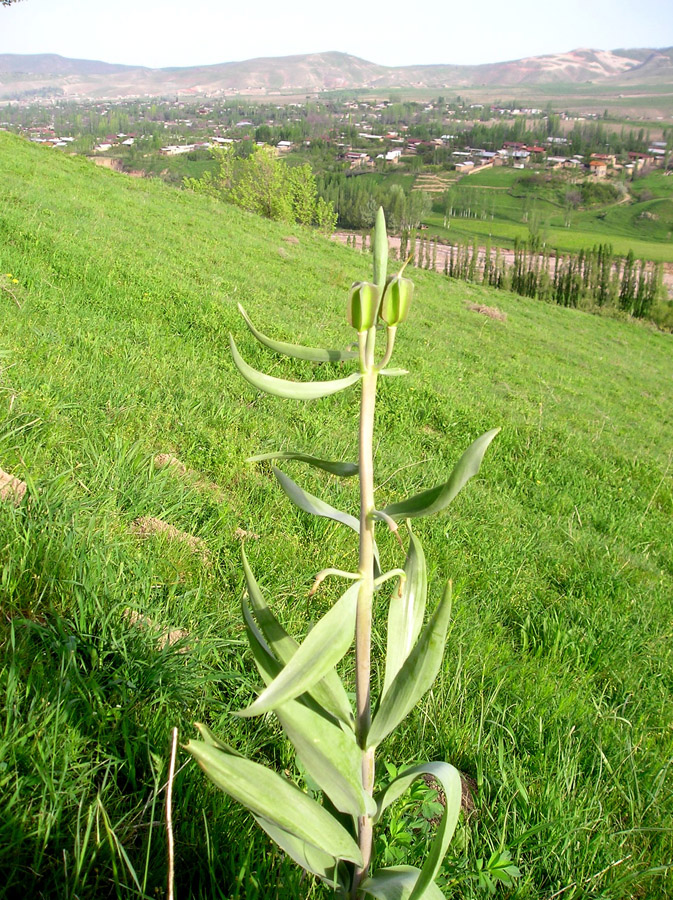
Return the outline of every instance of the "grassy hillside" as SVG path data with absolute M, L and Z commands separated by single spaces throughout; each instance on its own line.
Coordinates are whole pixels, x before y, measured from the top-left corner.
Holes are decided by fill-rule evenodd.
M 356 544 L 340 527 L 289 508 L 267 469 L 244 462 L 247 455 L 283 447 L 334 459 L 355 454 L 356 393 L 300 404 L 259 396 L 236 375 L 227 348 L 231 329 L 250 363 L 280 376 L 308 376 L 314 365 L 280 360 L 253 344 L 235 310 L 240 301 L 267 333 L 325 345 L 351 341 L 344 322 L 347 287 L 370 273 L 370 259 L 310 232 L 278 225 L 153 181 L 131 179 L 0 134 L 0 468 L 28 481 L 28 495 L 20 506 L 0 502 L 2 728 L 0 732 L 0 897 L 155 897 L 164 890 L 166 849 L 163 808 L 171 727 L 186 741 L 199 719 L 248 754 L 287 769 L 292 761 L 274 721 L 238 719 L 230 714 L 248 703 L 257 687 L 239 623 L 241 529 L 254 570 L 289 630 L 304 634 L 311 577 L 323 566 L 355 564 Z M 415 306 L 398 338 L 395 363 L 412 374 L 382 384 L 378 410 L 377 497 L 394 498 L 442 479 L 470 440 L 496 424 L 503 428 L 475 479 L 445 516 L 417 525 L 429 562 L 432 604 L 448 576 L 457 584 L 453 622 L 441 677 L 402 731 L 383 745 L 384 758 L 395 764 L 445 757 L 474 781 L 474 811 L 459 827 L 442 874 L 448 897 L 478 898 L 477 860 L 505 845 L 523 874 L 515 891 L 498 887 L 500 895 L 521 898 L 660 898 L 673 896 L 672 782 L 673 458 L 673 345 L 668 334 L 459 283 L 418 270 Z M 178 897 L 233 898 L 325 897 L 326 892 L 301 880 L 237 807 L 218 795 L 181 751 L 174 791 Z M 288 464 L 288 470 L 309 490 L 342 508 L 355 509 L 354 486 Z M 393 820 L 377 851 L 387 862 L 417 860 Z M 147 532 L 147 517 L 156 517 L 203 542 L 196 545 Z M 466 309 L 466 301 L 497 306 L 508 315 L 503 323 Z M 190 471 L 155 466 L 156 453 L 174 453 Z M 329 583 L 314 601 L 323 613 L 338 589 Z M 385 563 L 399 561 L 399 550 L 382 534 Z M 414 843 L 422 842 L 428 824 L 417 806 Z M 385 597 L 380 597 L 379 640 L 385 623 Z M 314 377 L 336 377 L 327 366 Z

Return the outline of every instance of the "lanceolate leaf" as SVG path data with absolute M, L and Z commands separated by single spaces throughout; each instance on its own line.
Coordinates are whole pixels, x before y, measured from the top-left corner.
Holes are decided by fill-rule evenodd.
M 379 375 L 393 377 L 403 376 L 409 374 L 408 370 L 400 368 L 386 368 L 379 371 Z
M 265 685 L 270 684 L 282 670 L 284 666 L 274 657 L 259 628 L 244 597 L 241 602 L 246 632 L 257 670 L 262 677 Z M 302 703 L 331 725 L 335 725 L 340 721 L 340 717 L 328 711 L 327 707 L 316 700 L 314 693 L 318 693 L 318 685 L 313 692 L 308 691 L 295 700 L 288 701 L 292 703 Z M 232 749 L 215 738 L 215 746 L 227 750 Z M 213 738 L 204 734 L 203 737 L 206 743 L 213 744 Z M 354 731 L 350 719 L 344 723 L 346 728 Z M 325 678 L 320 684 L 324 692 Z M 333 669 L 331 673 L 338 677 Z
M 200 741 L 189 741 L 187 748 L 213 783 L 229 795 L 245 806 L 254 814 L 267 820 L 298 838 L 318 848 L 330 856 L 361 864 L 362 858 L 358 847 L 346 830 L 321 806 L 293 784 L 266 767 L 241 757 L 232 755 Z
M 297 651 L 299 643 L 289 635 L 275 617 L 266 603 L 250 567 L 244 551 L 242 549 L 242 558 L 249 598 L 262 634 L 260 636 L 253 621 L 252 626 L 265 654 L 273 660 L 274 656 L 283 664 L 288 663 Z M 316 702 L 334 717 L 352 727 L 353 723 L 353 713 L 347 694 L 336 671 L 332 668 L 322 680 L 312 687 L 309 692 Z M 267 660 L 262 659 L 262 664 L 267 674 L 266 676 L 258 664 L 262 677 L 270 681 L 278 674 L 280 667 L 276 668 Z M 244 616 L 248 625 L 246 609 L 244 605 Z M 251 645 L 255 655 L 255 648 Z
M 292 700 L 274 710 L 287 736 L 294 746 L 299 759 L 312 779 L 316 782 L 338 810 L 356 817 L 360 815 L 375 815 L 376 805 L 370 796 L 363 791 L 361 780 L 362 753 L 356 742 L 354 732 L 347 727 L 342 729 L 335 719 L 328 716 L 322 711 L 297 700 Z M 282 668 L 280 663 L 275 659 L 253 619 L 249 608 L 244 599 L 242 606 L 249 641 L 257 667 L 266 684 L 270 683 Z M 201 733 L 207 743 L 229 750 L 205 729 Z M 304 695 L 308 703 L 312 702 L 310 698 Z
M 282 705 L 274 710 L 308 774 L 320 787 L 339 811 L 355 816 L 376 814 L 376 806 L 371 797 L 363 791 L 361 779 L 362 752 L 358 746 L 353 731 L 342 729 L 336 722 L 295 700 Z
M 358 474 L 359 468 L 357 464 L 349 462 L 324 460 L 303 454 L 294 452 L 283 451 L 274 453 L 260 454 L 248 458 L 248 462 L 257 462 L 275 459 L 294 460 L 298 460 L 306 463 L 312 466 L 323 470 L 340 477 L 351 477 Z
M 440 602 L 422 632 L 416 643 L 386 692 L 382 695 L 367 738 L 367 747 L 375 747 L 401 722 L 431 686 L 441 665 L 451 609 L 451 589 L 449 583 Z
M 279 674 L 249 707 L 237 714 L 247 717 L 265 713 L 312 689 L 334 666 L 346 653 L 353 640 L 357 600 L 360 585 L 359 581 L 354 583 L 314 627 Z
M 447 848 L 455 830 L 461 806 L 461 784 L 459 772 L 447 762 L 430 762 L 414 766 L 399 775 L 377 796 L 378 810 L 375 822 L 379 819 L 383 811 L 403 794 L 416 779 L 425 775 L 432 775 L 439 783 L 445 796 L 445 808 L 433 842 L 420 874 L 415 877 L 415 882 L 409 894 L 391 895 L 405 897 L 409 900 L 425 900 L 436 897 L 434 879 L 438 873 Z
M 262 829 L 300 866 L 335 888 L 341 885 L 345 889 L 338 866 L 338 861 L 317 847 L 299 838 L 265 818 L 255 815 L 255 819 Z
M 277 468 L 273 466 L 273 472 L 281 487 L 288 497 L 301 509 L 316 516 L 328 518 L 346 525 L 358 533 L 360 528 L 359 520 L 354 516 L 336 509 L 320 499 L 305 491 L 287 475 Z
M 233 360 L 240 373 L 254 387 L 264 392 L 283 398 L 306 400 L 316 399 L 330 395 L 342 390 L 357 382 L 361 377 L 361 373 L 354 373 L 345 378 L 334 380 L 318 382 L 298 382 L 281 379 L 259 372 L 252 367 L 240 356 L 232 336 L 230 334 L 230 346 Z
M 391 504 L 384 508 L 382 512 L 395 519 L 430 515 L 439 512 L 449 505 L 470 478 L 478 473 L 483 457 L 490 443 L 501 429 L 497 428 L 489 431 L 474 441 L 461 457 L 447 482 L 425 491 L 400 502 Z
M 195 726 L 201 735 L 205 743 L 216 748 L 223 750 L 228 753 L 243 758 L 243 755 L 229 745 L 222 741 L 213 734 L 208 727 L 201 723 L 196 722 Z
M 420 869 L 410 866 L 397 866 L 376 870 L 371 877 L 366 879 L 359 888 L 360 892 L 380 900 L 408 900 L 421 873 Z M 422 896 L 423 900 L 445 900 L 444 895 L 437 885 L 433 882 L 427 886 Z
M 405 567 L 406 579 L 404 583 L 401 598 L 396 591 L 391 598 L 389 606 L 387 636 L 387 645 L 383 694 L 385 694 L 411 651 L 418 637 L 423 623 L 427 593 L 427 573 L 424 553 L 420 542 L 410 529 L 410 542 Z
M 321 517 L 328 518 L 346 525 L 359 534 L 360 530 L 360 520 L 349 514 L 336 509 L 320 499 L 305 491 L 288 476 L 277 468 L 273 466 L 273 472 L 284 492 L 297 506 L 306 512 Z M 375 543 L 374 547 L 375 569 L 375 578 L 380 574 L 380 565 L 378 549 Z
M 271 339 L 262 333 L 255 327 L 243 306 L 239 303 L 238 308 L 248 327 L 259 342 L 276 352 L 292 357 L 315 362 L 335 362 L 356 359 L 359 354 L 355 351 L 315 348 L 302 346 Z
M 256 666 L 266 686 L 270 684 L 282 669 L 282 665 L 272 654 L 256 624 L 246 600 L 242 598 L 241 604 L 248 640 Z

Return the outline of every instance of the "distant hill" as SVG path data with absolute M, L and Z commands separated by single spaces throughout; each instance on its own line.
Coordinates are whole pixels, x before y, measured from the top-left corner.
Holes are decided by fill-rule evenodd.
M 178 94 L 212 96 L 223 93 L 270 95 L 321 91 L 410 87 L 439 89 L 494 85 L 545 84 L 561 82 L 621 82 L 673 80 L 673 49 L 641 49 L 614 50 L 578 49 L 569 52 L 476 66 L 428 65 L 385 67 L 345 53 L 331 52 L 281 57 L 269 57 L 197 67 L 153 69 L 86 60 L 68 59 L 54 54 L 34 55 L 0 54 L 0 99 L 13 99 L 39 92 L 43 96 L 52 93 L 72 99 L 92 98 L 110 99 L 140 96 L 162 96 Z
M 99 61 L 66 58 L 55 54 L 22 55 L 16 54 L 0 54 L 0 75 L 5 73 L 17 75 L 77 76 L 106 75 L 117 74 L 127 70 L 137 71 L 138 67 L 113 64 Z

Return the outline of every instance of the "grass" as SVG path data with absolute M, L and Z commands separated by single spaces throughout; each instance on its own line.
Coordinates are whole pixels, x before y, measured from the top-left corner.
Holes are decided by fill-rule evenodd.
M 0 503 L 2 733 L 0 739 L 0 897 L 152 897 L 164 889 L 166 849 L 163 813 L 170 729 L 177 724 L 184 742 L 200 719 L 245 753 L 293 772 L 292 761 L 274 721 L 243 722 L 230 714 L 250 701 L 257 686 L 239 623 L 239 528 L 247 531 L 250 562 L 283 621 L 297 636 L 305 632 L 311 575 L 326 565 L 353 565 L 357 547 L 339 527 L 289 508 L 266 468 L 245 463 L 247 455 L 280 447 L 347 459 L 355 452 L 356 395 L 347 393 L 305 405 L 258 396 L 236 376 L 227 350 L 230 329 L 250 363 L 284 377 L 307 377 L 314 366 L 277 360 L 249 339 L 235 309 L 239 300 L 268 334 L 338 346 L 352 339 L 344 323 L 347 287 L 370 271 L 369 260 L 312 232 L 268 222 L 156 182 L 128 178 L 0 135 L 0 467 L 29 481 L 29 499 L 19 507 Z M 440 681 L 382 753 L 395 766 L 422 758 L 447 758 L 475 781 L 475 813 L 461 823 L 441 876 L 450 897 L 478 898 L 477 860 L 505 845 L 523 874 L 517 886 L 500 892 L 519 898 L 664 898 L 673 896 L 671 622 L 673 618 L 671 337 L 631 323 L 545 305 L 418 271 L 416 306 L 398 337 L 395 363 L 411 370 L 405 388 L 394 378 L 381 386 L 378 411 L 377 498 L 396 499 L 441 480 L 471 438 L 495 425 L 504 426 L 481 471 L 444 517 L 417 525 L 429 563 L 432 603 L 448 576 L 456 583 L 453 623 Z M 236 898 L 325 897 L 326 892 L 305 881 L 181 753 L 174 791 L 178 896 Z M 409 851 L 393 817 L 378 847 L 387 858 L 415 863 L 427 830 L 418 801 Z M 139 539 L 132 522 L 150 514 L 204 540 L 209 559 L 163 537 Z M 340 508 L 356 508 L 350 484 L 307 472 L 289 463 L 302 485 Z M 152 464 L 156 452 L 172 452 L 198 475 L 187 479 Z M 508 314 L 504 324 L 466 309 L 466 301 L 496 306 Z M 181 643 L 161 648 L 159 634 L 175 627 L 187 632 Z M 380 535 L 384 562 L 400 562 L 395 543 Z M 322 613 L 339 589 L 329 583 L 314 600 Z M 128 608 L 151 620 L 153 627 L 134 626 Z M 385 610 L 382 596 L 377 641 L 384 639 Z
M 625 256 L 632 249 L 636 257 L 656 261 L 673 262 L 673 183 L 661 172 L 655 172 L 633 183 L 633 200 L 572 210 L 567 227 L 568 213 L 564 210 L 562 200 L 565 189 L 573 186 L 568 182 L 532 184 L 527 173 L 507 168 L 495 168 L 463 178 L 455 190 L 469 193 L 471 208 L 484 217 L 474 218 L 452 217 L 449 228 L 444 228 L 444 212 L 434 211 L 425 218 L 432 232 L 448 240 L 471 240 L 476 236 L 481 243 L 490 238 L 504 246 L 512 246 L 516 238 L 526 240 L 530 234 L 530 221 L 535 220 L 548 245 L 562 252 L 577 252 L 581 249 L 590 249 L 600 243 L 611 243 L 615 253 Z

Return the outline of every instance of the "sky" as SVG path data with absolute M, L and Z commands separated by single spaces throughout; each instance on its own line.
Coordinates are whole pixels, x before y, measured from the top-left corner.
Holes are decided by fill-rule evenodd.
M 328 3 L 315 0 L 256 0 L 228 4 L 223 0 L 97 0 L 26 0 L 0 9 L 0 53 L 55 53 L 67 57 L 153 67 L 205 65 L 268 56 L 279 56 L 338 50 L 387 66 L 422 64 L 477 64 L 566 51 L 581 47 L 600 49 L 673 46 L 673 0 L 565 0 L 561 3 L 544 0 L 420 0 L 384 0 L 356 3 Z

